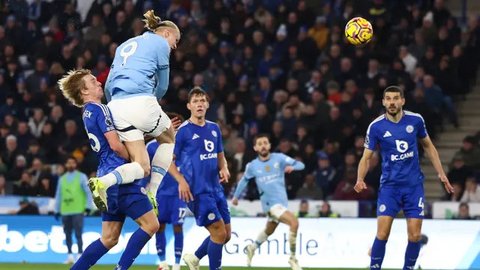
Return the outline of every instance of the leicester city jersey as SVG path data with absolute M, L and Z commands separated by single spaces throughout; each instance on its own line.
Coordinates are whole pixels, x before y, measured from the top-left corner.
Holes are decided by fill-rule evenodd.
M 86 103 L 83 108 L 83 115 L 82 117 L 92 150 L 96 152 L 99 162 L 97 174 L 100 177 L 109 173 L 119 166 L 125 164 L 126 162 L 123 158 L 118 155 L 111 149 L 107 140 L 103 133 L 105 133 L 115 129 L 108 106 L 97 103 Z
M 157 194 L 158 195 L 167 195 L 178 196 L 178 184 L 174 178 L 167 171 L 167 173 L 162 180 L 158 189 Z M 151 160 L 153 160 L 153 158 L 159 146 L 159 143 L 155 140 L 151 140 L 153 141 L 148 142 L 146 146 L 147 147 L 147 151 Z
M 155 96 L 160 99 L 167 91 L 169 79 L 169 65 L 170 47 L 166 39 L 152 32 L 148 31 L 141 35 L 130 39 L 121 44 L 116 50 L 115 55 L 107 81 L 105 88 L 107 95 L 107 100 L 111 95 L 111 99 L 122 98 L 143 95 Z
M 368 127 L 365 142 L 366 149 L 375 150 L 376 145 L 379 145 L 382 158 L 382 173 L 380 181 L 380 186 L 412 186 L 423 183 L 424 176 L 421 171 L 419 163 L 418 142 L 417 138 L 424 138 L 428 135 L 426 130 L 425 123 L 421 115 L 414 112 L 404 111 L 404 114 L 398 123 L 388 120 L 386 116 L 382 115 L 375 119 Z
M 287 208 L 288 204 L 288 199 L 285 184 L 285 166 L 293 166 L 295 170 L 301 170 L 305 167 L 303 163 L 292 158 L 282 153 L 271 153 L 269 159 L 264 161 L 257 158 L 247 164 L 244 175 L 242 178 L 243 181 L 255 178 L 255 179 L 264 211 L 268 212 L 273 205 L 280 204 Z M 247 183 L 241 185 L 239 183 L 234 196 L 238 198 L 239 195 Z
M 185 121 L 180 127 L 176 135 L 176 139 L 174 151 L 176 160 L 176 164 L 188 183 L 193 196 L 204 193 L 210 193 L 221 189 L 219 182 L 218 154 L 223 152 L 222 137 L 220 130 L 217 124 L 213 122 L 207 121 L 203 126 L 199 126 L 189 121 Z

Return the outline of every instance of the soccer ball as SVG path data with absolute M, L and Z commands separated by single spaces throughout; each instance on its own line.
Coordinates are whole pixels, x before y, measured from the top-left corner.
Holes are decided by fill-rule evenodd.
M 373 35 L 373 29 L 371 23 L 367 20 L 361 17 L 354 17 L 346 24 L 345 29 L 345 35 L 347 39 L 350 43 L 354 45 L 358 45 L 368 43 L 371 39 Z

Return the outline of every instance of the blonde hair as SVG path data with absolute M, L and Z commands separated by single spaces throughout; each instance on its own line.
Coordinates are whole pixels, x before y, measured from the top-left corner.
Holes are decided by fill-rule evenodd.
M 173 29 L 180 33 L 180 31 L 177 25 L 173 22 L 168 20 L 162 21 L 160 17 L 156 16 L 153 10 L 149 10 L 143 15 L 144 17 L 143 22 L 145 23 L 145 27 L 149 30 L 154 32 L 159 29 L 164 27 Z
M 84 105 L 84 101 L 82 96 L 81 91 L 86 88 L 85 82 L 83 78 L 91 74 L 91 71 L 86 69 L 79 69 L 77 70 L 71 70 L 58 81 L 57 83 L 64 97 L 68 100 L 74 105 L 78 107 L 82 107 Z

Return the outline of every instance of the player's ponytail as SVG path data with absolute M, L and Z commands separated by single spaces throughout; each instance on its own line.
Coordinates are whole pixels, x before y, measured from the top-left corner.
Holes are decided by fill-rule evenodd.
M 146 28 L 151 31 L 155 31 L 162 27 L 165 27 L 172 28 L 180 32 L 178 26 L 174 23 L 171 21 L 167 21 L 169 20 L 162 21 L 160 17 L 155 15 L 155 14 L 153 10 L 149 10 L 142 16 L 144 16 L 145 28 Z

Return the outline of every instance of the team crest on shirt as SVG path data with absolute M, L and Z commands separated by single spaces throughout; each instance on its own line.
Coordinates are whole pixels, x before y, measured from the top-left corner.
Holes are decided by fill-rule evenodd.
M 207 217 L 209 220 L 214 220 L 216 216 L 215 215 L 214 213 L 209 213 Z
M 406 130 L 408 133 L 412 133 L 414 131 L 414 127 L 412 125 L 408 125 L 406 126 Z
M 217 137 L 217 132 L 214 130 L 212 130 L 212 135 L 215 137 Z
M 141 190 L 140 190 L 142 194 L 147 194 L 146 189 L 143 187 L 141 187 Z
M 108 127 L 114 126 L 113 125 L 112 120 L 108 117 L 105 118 L 105 123 L 107 126 Z
M 279 169 L 280 165 L 279 166 L 279 162 L 275 162 L 273 166 L 275 169 Z
M 379 211 L 382 212 L 384 212 L 386 209 L 386 205 L 385 204 L 381 204 L 379 207 Z
M 265 167 L 265 171 L 268 172 L 270 172 L 271 169 L 269 165 L 266 165 Z

